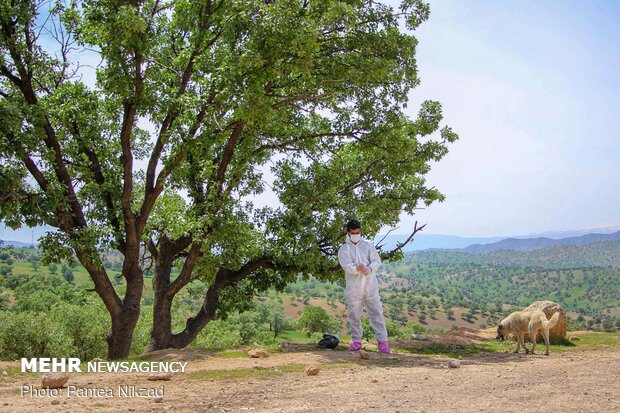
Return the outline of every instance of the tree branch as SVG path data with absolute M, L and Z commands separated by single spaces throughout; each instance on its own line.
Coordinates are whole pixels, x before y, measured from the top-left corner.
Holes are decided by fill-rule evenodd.
M 417 226 L 418 222 L 415 220 L 413 231 L 406 240 L 402 243 L 398 242 L 396 247 L 392 250 L 385 253 L 384 255 L 384 259 L 388 259 L 392 258 L 398 254 L 404 247 L 412 241 L 416 233 L 424 229 L 424 228 L 427 225 L 425 224 L 419 227 Z M 380 249 L 382 246 L 377 247 Z

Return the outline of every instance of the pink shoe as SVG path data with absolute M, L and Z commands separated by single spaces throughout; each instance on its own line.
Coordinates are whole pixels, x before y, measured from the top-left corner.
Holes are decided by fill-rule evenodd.
M 378 341 L 378 346 L 379 352 L 384 353 L 390 353 L 390 349 L 388 341 Z
M 362 343 L 360 342 L 354 341 L 350 343 L 349 351 L 359 351 L 362 347 Z

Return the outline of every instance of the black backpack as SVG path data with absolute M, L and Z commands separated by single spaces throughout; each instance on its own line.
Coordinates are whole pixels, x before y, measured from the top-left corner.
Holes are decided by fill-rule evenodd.
M 330 334 L 324 334 L 322 339 L 318 342 L 317 347 L 317 348 L 322 349 L 333 349 L 338 346 L 339 342 L 339 338 L 335 336 Z

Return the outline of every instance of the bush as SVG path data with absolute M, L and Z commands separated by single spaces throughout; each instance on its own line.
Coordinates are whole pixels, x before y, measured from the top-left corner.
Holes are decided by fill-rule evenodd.
M 243 344 L 247 344 L 253 341 L 253 340 L 259 333 L 262 329 L 262 324 L 258 313 L 251 311 L 245 311 L 243 312 L 231 315 L 227 320 L 240 334 Z
M 190 345 L 190 347 L 199 348 L 203 348 L 208 350 L 217 351 L 233 348 L 242 344 L 242 338 L 240 332 L 237 328 L 227 321 L 221 320 L 213 320 L 199 333 L 196 339 Z
M 323 337 L 323 334 L 321 333 L 316 332 L 314 333 L 313 333 L 308 336 L 308 341 L 307 339 L 306 344 L 316 345 Z
M 427 328 L 420 324 L 420 323 L 413 321 L 409 321 L 403 329 L 403 335 L 407 336 L 407 337 L 412 335 L 413 334 L 421 334 L 427 332 Z
M 370 341 L 374 336 L 374 330 L 371 325 L 369 319 L 363 317 L 362 322 L 362 339 L 368 341 Z
M 22 285 L 28 282 L 32 277 L 26 274 L 9 274 L 11 275 L 7 275 L 3 286 L 8 289 L 12 289 L 13 290 Z
M 335 319 L 322 308 L 317 306 L 306 306 L 303 311 L 302 315 L 297 322 L 297 329 L 300 331 L 306 331 L 309 338 L 314 333 L 323 333 L 338 334 L 340 325 L 339 321 Z
M 428 333 L 435 334 L 444 334 L 448 331 L 444 328 L 438 327 L 433 327 L 429 329 L 428 328 Z
M 390 322 L 392 321 L 387 321 L 386 324 L 386 328 L 388 335 L 388 337 L 399 338 L 403 336 L 403 334 L 400 327 L 398 323 Z
M 260 331 L 254 339 L 254 343 L 255 342 L 261 345 L 272 345 L 276 343 L 276 339 L 272 331 Z
M 49 311 L 54 304 L 58 302 L 63 301 L 74 304 L 84 305 L 86 302 L 86 293 L 81 289 L 57 277 L 49 276 L 38 276 L 27 281 L 14 289 L 15 299 L 14 309 L 18 311 L 24 311 L 45 312 Z
M 61 301 L 61 300 L 54 292 L 46 290 L 39 290 L 26 295 L 20 295 L 16 300 L 13 307 L 14 310 L 20 312 L 39 312 L 44 313 L 50 310 L 53 305 Z
M 100 300 L 94 300 L 86 305 L 81 306 L 61 301 L 53 305 L 49 317 L 50 321 L 57 326 L 68 340 L 66 343 L 71 349 L 71 354 L 83 360 L 90 360 L 96 357 L 105 357 L 107 350 L 107 344 L 105 339 L 107 332 L 111 329 L 109 316 L 103 304 Z
M 18 313 L 2 311 L 0 315 L 0 358 L 6 360 L 12 360 L 24 357 L 28 358 L 39 357 L 68 357 L 72 355 L 71 341 L 55 323 L 50 322 L 45 313 L 25 312 Z

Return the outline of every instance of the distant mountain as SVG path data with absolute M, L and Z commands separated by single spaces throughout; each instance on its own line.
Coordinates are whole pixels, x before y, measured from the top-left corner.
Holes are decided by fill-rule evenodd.
M 609 234 L 614 233 L 620 231 L 620 224 L 615 226 L 601 227 L 595 228 L 576 230 L 550 231 L 539 233 L 535 233 L 524 236 L 510 237 L 513 238 L 538 238 L 542 237 L 556 239 L 560 239 L 572 237 L 576 237 L 589 234 Z
M 31 246 L 31 244 L 18 241 L 8 240 L 2 240 L 3 244 L 4 242 L 3 246 L 11 246 L 19 248 L 26 248 Z
M 405 253 L 430 249 L 448 250 L 461 249 L 467 252 L 484 253 L 504 249 L 514 249 L 518 251 L 530 251 L 548 247 L 554 245 L 581 245 L 599 241 L 619 239 L 620 227 L 605 227 L 587 230 L 552 231 L 534 234 L 490 237 L 465 237 L 450 235 L 428 234 L 422 232 L 416 235 L 413 241 L 403 249 Z M 384 250 L 394 249 L 398 242 L 404 242 L 409 235 L 403 234 L 390 234 L 383 240 Z M 379 235 L 373 240 L 377 245 L 384 235 Z M 574 242 L 572 239 L 584 237 L 581 241 Z M 567 242 L 554 242 L 569 239 Z M 608 239 L 603 235 L 609 235 Z M 488 246 L 498 244 L 497 246 Z
M 483 253 L 489 253 L 503 250 L 526 251 L 534 251 L 558 245 L 574 245 L 572 246 L 586 245 L 603 241 L 615 241 L 620 240 L 620 231 L 609 234 L 588 234 L 576 237 L 572 237 L 560 239 L 553 239 L 544 237 L 524 239 L 510 238 L 496 242 L 487 244 L 475 244 L 461 249 L 461 251 L 478 254 Z
M 460 249 L 476 243 L 481 244 L 493 243 L 504 239 L 506 237 L 471 237 L 471 238 L 447 235 L 424 234 L 419 233 L 415 236 L 413 241 L 403 248 L 403 252 L 409 252 L 430 249 L 430 248 L 449 249 Z M 400 235 L 392 234 L 387 236 L 381 244 L 384 245 L 383 250 L 386 251 L 395 248 L 398 242 L 403 242 L 407 239 L 408 235 Z M 377 243 L 384 237 L 378 235 L 373 242 Z

